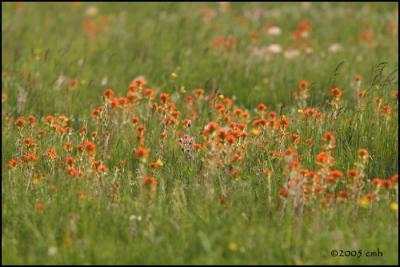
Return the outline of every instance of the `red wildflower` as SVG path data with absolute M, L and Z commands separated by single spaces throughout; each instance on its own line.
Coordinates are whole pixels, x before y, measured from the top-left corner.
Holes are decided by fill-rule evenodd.
M 339 87 L 335 87 L 331 89 L 331 94 L 336 97 L 340 97 L 342 94 L 342 89 L 338 88 Z
M 68 157 L 67 160 L 67 164 L 69 165 L 73 165 L 75 163 L 75 159 L 72 157 Z
M 78 81 L 75 79 L 71 80 L 69 80 L 69 82 L 70 86 L 74 87 L 77 83 Z
M 359 149 L 358 153 L 360 158 L 365 159 L 367 158 L 369 154 L 367 149 Z
M 72 167 L 71 167 L 67 169 L 67 173 L 72 176 L 78 176 L 78 170 Z
M 299 83 L 299 89 L 303 90 L 308 88 L 309 86 L 308 82 L 304 80 L 301 80 Z
M 136 130 L 138 134 L 142 134 L 145 130 L 146 132 L 146 129 L 144 125 L 141 125 L 137 127 Z
M 198 88 L 195 90 L 195 94 L 198 95 L 203 95 L 204 93 L 204 89 L 202 88 Z
M 27 119 L 29 123 L 32 127 L 35 123 L 36 125 L 36 119 L 33 115 L 30 115 L 30 117 L 29 115 Z
M 348 176 L 351 178 L 353 178 L 358 175 L 358 170 L 356 169 L 350 169 L 348 172 Z
M 37 203 L 35 207 L 36 207 L 37 210 L 44 210 L 46 208 L 45 204 L 41 203 Z
M 322 139 L 325 142 L 335 142 L 336 139 L 334 135 L 329 131 L 325 133 Z
M 87 152 L 91 153 L 95 153 L 96 151 L 96 145 L 93 143 L 89 141 L 86 141 L 85 144 L 85 148 Z
M 342 178 L 344 175 L 341 171 L 337 170 L 332 170 L 331 173 L 332 176 L 336 178 Z
M 161 93 L 160 95 L 160 99 L 161 103 L 165 103 L 169 98 L 169 94 L 167 93 Z
M 226 138 L 228 142 L 228 143 L 233 144 L 236 140 L 235 136 L 231 134 L 229 134 L 229 136 L 228 134 Z
M 280 120 L 279 122 L 279 126 L 283 127 L 284 128 L 288 127 L 289 123 L 289 122 L 285 115 L 283 115 Z
M 111 103 L 111 107 L 114 108 L 118 108 L 120 104 L 119 101 L 119 99 L 117 98 L 112 98 Z
M 196 150 L 200 150 L 201 148 L 201 144 L 195 143 L 197 144 L 193 144 L 193 146 Z
M 222 139 L 226 139 L 225 138 L 227 135 L 227 131 L 222 129 L 218 131 L 218 137 Z
M 106 172 L 108 169 L 108 167 L 102 164 L 98 166 L 100 167 L 97 168 L 98 171 L 102 172 Z
M 140 121 L 139 117 L 133 117 L 131 120 L 132 123 L 135 124 Z
M 150 168 L 155 168 L 157 165 L 157 163 L 155 162 L 150 162 L 149 165 Z
M 377 178 L 373 178 L 371 181 L 371 184 L 376 186 L 380 186 L 381 184 L 381 179 Z
M 25 124 L 25 120 L 21 118 L 20 118 L 15 121 L 15 125 L 18 127 L 23 127 Z
M 279 195 L 283 197 L 287 197 L 288 195 L 288 191 L 284 188 L 280 188 L 279 191 Z
M 112 98 L 116 95 L 115 94 L 113 90 L 114 89 L 107 89 L 105 90 L 104 90 L 103 94 L 107 99 Z
M 205 127 L 207 131 L 211 133 L 215 131 L 218 127 L 218 124 L 217 123 L 212 121 L 213 122 L 209 122 L 206 127 Z
M 259 105 L 258 103 L 257 110 L 259 111 L 263 111 L 267 110 L 267 106 L 265 104 L 261 103 Z

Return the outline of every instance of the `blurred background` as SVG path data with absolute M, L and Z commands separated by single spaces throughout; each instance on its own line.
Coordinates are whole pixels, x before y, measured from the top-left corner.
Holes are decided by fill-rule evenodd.
M 362 75 L 365 88 L 372 86 L 377 74 L 391 82 L 390 87 L 395 87 L 397 82 L 398 48 L 398 3 L 225 3 L 78 3 L 2 3 L 2 89 L 12 106 L 21 100 L 25 104 L 17 110 L 8 109 L 13 115 L 65 113 L 83 116 L 90 116 L 89 112 L 80 115 L 82 106 L 94 107 L 100 103 L 100 94 L 106 88 L 112 88 L 120 95 L 125 94 L 129 84 L 135 77 L 143 75 L 153 89 L 171 92 L 178 91 L 183 85 L 187 91 L 200 87 L 209 91 L 217 89 L 250 109 L 262 101 L 273 109 L 287 108 L 293 101 L 292 93 L 297 87 L 299 80 L 307 80 L 311 85 L 310 105 L 324 105 L 324 99 L 332 86 L 341 86 L 346 93 L 356 74 Z M 68 82 L 78 84 L 74 90 L 67 90 Z M 172 71 L 177 75 L 171 78 Z

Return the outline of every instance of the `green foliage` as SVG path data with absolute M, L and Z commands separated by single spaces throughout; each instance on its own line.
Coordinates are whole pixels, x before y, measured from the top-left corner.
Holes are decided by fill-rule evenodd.
M 189 157 L 179 149 L 177 131 L 185 131 L 201 143 L 203 126 L 217 118 L 216 111 L 204 102 L 196 110 L 199 116 L 188 130 L 180 125 L 168 134 L 165 143 L 161 142 L 161 115 L 147 110 L 145 101 L 140 102 L 137 111 L 146 128 L 146 146 L 150 151 L 148 162 L 162 159 L 163 165 L 156 171 L 157 191 L 144 190 L 139 176 L 142 164 L 132 151 L 140 145 L 136 137 L 135 125 L 122 123 L 122 115 L 100 127 L 91 116 L 91 110 L 103 105 L 102 92 L 111 87 L 118 97 L 124 95 L 133 79 L 142 74 L 156 92 L 169 92 L 183 118 L 188 115 L 185 97 L 198 88 L 204 88 L 206 95 L 217 92 L 235 100 L 235 107 L 246 109 L 253 114 L 258 103 L 264 103 L 280 118 L 283 114 L 291 120 L 287 132 L 300 134 L 301 142 L 297 148 L 304 169 L 316 170 L 316 155 L 321 152 L 323 134 L 330 130 L 336 137 L 335 168 L 346 173 L 358 160 L 358 149 L 367 148 L 370 156 L 366 171 L 366 191 L 375 189 L 368 184 L 373 177 L 388 178 L 398 173 L 398 98 L 391 95 L 398 87 L 398 32 L 393 32 L 398 22 L 398 4 L 391 3 L 232 3 L 226 11 L 217 3 L 24 3 L 21 7 L 13 3 L 2 3 L 2 235 L 2 264 L 345 264 L 396 264 L 398 260 L 398 214 L 389 207 L 397 201 L 397 187 L 362 209 L 358 203 L 340 202 L 326 209 L 316 204 L 299 215 L 292 203 L 283 199 L 278 192 L 287 180 L 286 161 L 272 157 L 269 150 L 280 150 L 273 136 L 248 145 L 238 178 L 229 177 L 229 167 L 216 172 L 209 184 L 204 170 L 208 168 L 206 158 L 216 156 L 202 150 Z M 40 158 L 52 146 L 64 159 L 63 146 L 69 139 L 75 146 L 87 137 L 79 133 L 84 125 L 88 133 L 98 130 L 97 156 L 109 170 L 106 175 L 85 174 L 78 178 L 66 174 L 66 162 L 40 160 L 32 170 L 27 167 L 12 169 L 7 167 L 8 161 L 20 157 L 20 136 L 35 138 Z M 314 107 L 326 116 L 320 123 L 306 124 L 293 94 L 300 80 L 306 80 L 310 85 L 307 107 Z M 43 122 L 48 115 L 66 115 L 73 134 L 60 135 L 52 132 Z M 299 48 L 292 33 L 304 18 L 313 27 L 305 45 L 313 49 Z M 332 257 L 331 249 L 373 251 L 383 250 L 383 257 Z M 22 130 L 15 125 L 15 119 L 35 115 L 39 126 L 31 131 L 26 127 Z M 357 73 L 362 76 L 361 90 L 365 90 L 364 108 L 358 108 L 354 78 Z M 341 107 L 335 112 L 330 105 L 332 87 L 343 88 Z M 219 36 L 236 37 L 236 45 L 225 48 L 210 45 Z M 258 56 L 256 51 L 272 44 L 279 44 L 284 51 L 276 55 L 269 53 Z M 271 23 L 280 27 L 283 34 L 276 36 L 267 35 L 267 27 Z M 383 104 L 393 107 L 393 115 L 386 117 L 380 114 Z M 292 59 L 284 53 L 292 49 L 300 50 L 300 54 Z M 271 185 L 263 172 L 266 168 L 273 170 Z M 337 43 L 343 48 L 337 53 L 330 52 L 329 47 Z M 44 138 L 36 138 L 39 130 L 47 131 Z M 102 139 L 107 131 L 110 135 L 109 145 Z M 254 31 L 261 33 L 257 40 L 251 37 Z M 382 106 L 377 106 L 376 97 L 382 98 Z M 43 211 L 35 206 L 39 203 L 46 205 Z M 76 80 L 77 86 L 69 86 L 69 80 Z M 313 140 L 313 145 L 304 144 L 305 139 Z M 127 160 L 123 168 L 121 160 Z M 285 149 L 293 145 L 286 143 Z

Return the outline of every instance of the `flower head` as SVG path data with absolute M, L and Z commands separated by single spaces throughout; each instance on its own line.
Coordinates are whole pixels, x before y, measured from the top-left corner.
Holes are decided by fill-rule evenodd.
M 338 88 L 339 87 L 335 87 L 331 89 L 331 94 L 336 97 L 340 97 L 341 96 L 343 92 L 342 89 Z
M 157 185 L 157 181 L 154 177 L 150 176 L 146 176 L 143 180 L 143 185 L 146 186 L 151 185 L 152 187 L 156 187 Z
M 138 147 L 137 149 L 136 147 L 135 153 L 137 158 L 140 159 L 147 159 L 149 155 L 149 150 L 144 147 Z

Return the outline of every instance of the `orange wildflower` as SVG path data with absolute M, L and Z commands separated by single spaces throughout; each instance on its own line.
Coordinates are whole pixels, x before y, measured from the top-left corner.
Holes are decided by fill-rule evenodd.
M 340 97 L 342 94 L 342 89 L 338 88 L 339 87 L 335 87 L 331 89 L 331 94 L 336 97 Z
M 7 168 L 14 168 L 16 165 L 17 167 L 18 161 L 14 159 L 10 160 L 7 164 Z
M 195 94 L 199 96 L 204 94 L 204 89 L 202 88 L 198 88 L 195 90 Z
M 157 164 L 156 162 L 150 162 L 149 165 L 150 168 L 156 168 Z
M 381 184 L 381 179 L 377 178 L 373 178 L 371 181 L 371 184 L 376 186 L 380 186 Z
M 337 170 L 332 170 L 331 173 L 332 176 L 336 178 L 342 178 L 344 175 L 341 171 Z
M 329 131 L 325 133 L 322 139 L 325 142 L 335 142 L 336 139 L 334 135 Z
M 29 161 L 33 162 L 38 160 L 38 159 L 35 153 L 31 153 L 29 154 L 28 154 L 21 156 L 22 160 L 26 163 L 31 162 Z
M 144 159 L 148 158 L 149 154 L 149 152 L 146 148 L 142 147 L 138 147 L 137 149 L 136 147 L 135 153 L 137 158 L 139 159 L 146 158 Z
M 144 125 L 141 125 L 137 127 L 136 130 L 139 135 L 143 133 L 145 133 L 143 132 L 147 130 L 146 129 Z
M 112 90 L 114 89 L 106 89 L 105 91 L 104 89 L 103 95 L 108 99 L 113 98 L 115 95 L 114 91 Z
M 75 159 L 72 157 L 68 157 L 67 160 L 67 164 L 69 165 L 73 165 L 75 163 Z
M 15 125 L 18 127 L 23 127 L 25 124 L 25 120 L 21 118 L 20 118 L 15 121 Z
M 72 176 L 78 176 L 78 170 L 72 167 L 71 167 L 67 169 L 67 173 Z
M 133 117 L 131 120 L 132 123 L 135 124 L 140 121 L 139 117 Z
M 350 169 L 348 172 L 348 176 L 351 178 L 353 178 L 358 175 L 358 170 L 356 169 Z
M 201 144 L 195 143 L 197 144 L 193 144 L 193 146 L 196 150 L 200 150 L 201 148 Z
M 108 167 L 102 164 L 98 166 L 97 170 L 101 172 L 106 172 L 108 169 Z
M 33 115 L 30 115 L 30 117 L 29 115 L 27 119 L 29 123 L 32 127 L 35 123 L 36 125 L 36 119 Z
M 347 198 L 349 196 L 349 192 L 345 191 L 343 191 L 339 193 L 339 196 L 342 198 Z
M 267 106 L 265 104 L 261 103 L 259 105 L 258 103 L 257 110 L 259 111 L 263 111 L 267 110 Z
M 57 157 L 57 153 L 55 148 L 50 148 L 50 150 L 49 148 L 45 154 L 46 156 L 53 160 Z
M 89 141 L 86 141 L 85 143 L 85 147 L 86 151 L 88 151 L 90 153 L 95 153 L 96 151 L 96 145 L 93 143 Z
M 220 130 L 218 130 L 218 137 L 222 139 L 226 139 L 225 138 L 227 135 L 227 131 L 226 131 L 222 129 Z
M 279 191 L 279 195 L 283 197 L 287 197 L 288 195 L 288 191 L 284 188 L 280 188 Z
M 359 149 L 358 153 L 360 158 L 365 159 L 369 156 L 368 150 L 366 149 Z
M 218 127 L 218 124 L 217 123 L 212 121 L 213 122 L 209 122 L 206 127 L 205 127 L 208 132 L 211 133 L 215 131 Z
M 161 93 L 160 95 L 160 99 L 161 103 L 165 103 L 169 98 L 169 94 L 167 93 Z
M 158 182 L 157 181 L 154 177 L 150 176 L 146 176 L 143 180 L 143 184 L 144 186 L 151 185 L 152 187 L 156 187 Z
M 309 86 L 308 82 L 304 80 L 302 80 L 298 83 L 300 84 L 298 85 L 300 90 L 303 90 L 308 88 Z
M 37 210 L 44 210 L 46 208 L 45 204 L 41 203 L 37 203 L 35 207 L 36 207 Z
M 228 143 L 233 144 L 236 140 L 235 136 L 231 134 L 229 134 L 229 136 L 228 134 L 226 138 L 228 142 Z
M 119 101 L 119 99 L 117 98 L 112 98 L 111 101 L 111 107 L 114 108 L 118 108 L 120 104 Z

